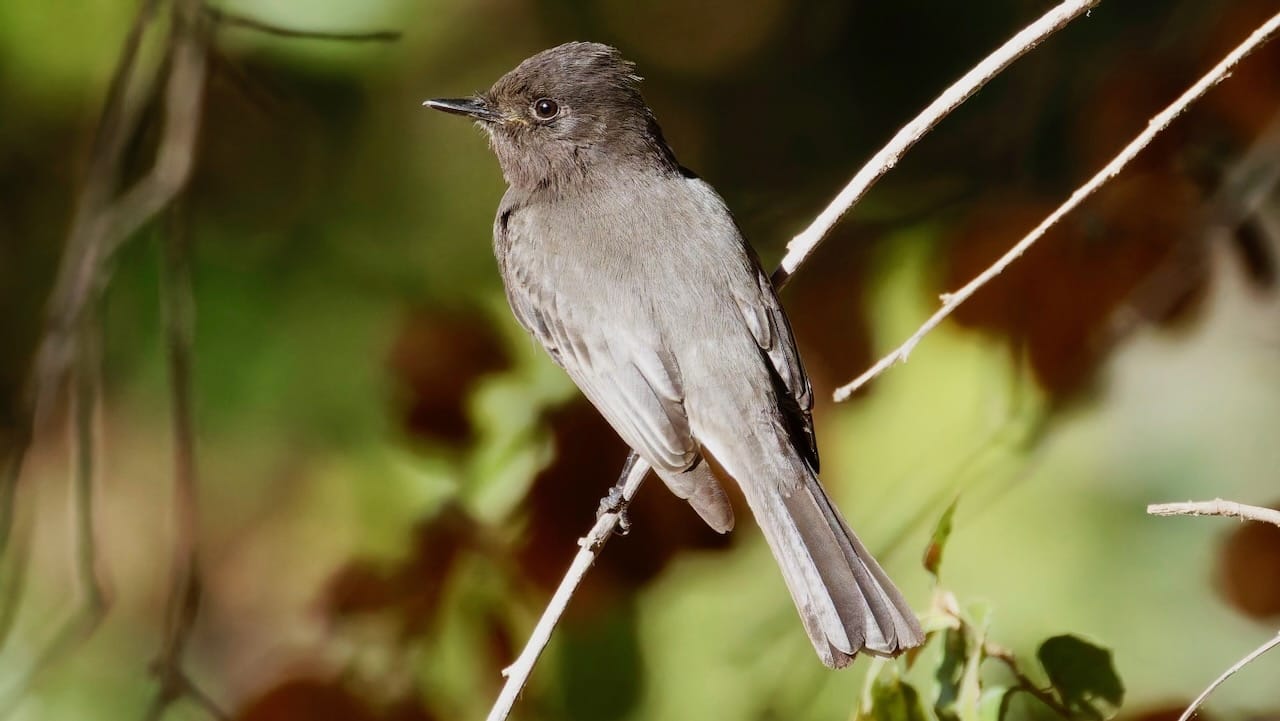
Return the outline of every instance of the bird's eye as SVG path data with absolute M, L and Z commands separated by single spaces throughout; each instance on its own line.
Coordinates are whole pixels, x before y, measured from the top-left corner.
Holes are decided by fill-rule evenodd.
M 557 116 L 560 110 L 558 103 L 549 98 L 540 98 L 534 102 L 532 108 L 536 117 L 542 120 L 549 120 Z

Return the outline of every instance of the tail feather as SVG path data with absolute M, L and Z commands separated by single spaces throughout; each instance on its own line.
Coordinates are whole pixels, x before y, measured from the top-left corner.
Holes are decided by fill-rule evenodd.
M 867 650 L 873 654 L 894 655 L 923 643 L 924 635 L 915 614 L 893 582 L 845 521 L 814 477 L 810 490 L 816 489 L 816 499 L 824 508 L 837 538 L 848 543 L 846 559 L 855 559 L 860 563 L 853 565 L 869 574 L 865 584 L 860 577 L 859 587 L 865 589 L 874 587 L 879 593 L 864 593 L 879 628 L 893 629 L 893 635 L 885 638 L 883 645 L 867 640 Z
M 817 478 L 805 467 L 802 483 L 772 483 L 756 479 L 740 484 L 752 510 L 779 565 L 809 637 L 823 663 L 834 668 L 845 667 L 861 650 L 879 656 L 894 656 L 923 642 L 923 634 L 912 610 L 887 575 L 848 526 L 825 493 Z

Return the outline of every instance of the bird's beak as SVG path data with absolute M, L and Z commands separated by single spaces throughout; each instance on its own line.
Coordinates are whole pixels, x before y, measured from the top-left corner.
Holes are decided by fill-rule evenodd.
M 424 101 L 423 106 L 449 113 L 461 115 L 483 122 L 499 122 L 504 118 L 492 109 L 486 100 L 480 97 L 473 97 L 469 98 L 445 99 L 431 99 Z

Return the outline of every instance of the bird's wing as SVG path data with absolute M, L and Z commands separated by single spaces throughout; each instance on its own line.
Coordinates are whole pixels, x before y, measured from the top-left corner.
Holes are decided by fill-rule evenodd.
M 518 321 L 540 342 L 629 445 L 660 472 L 682 472 L 696 463 L 699 448 L 693 437 L 683 403 L 684 393 L 677 364 L 657 338 L 643 338 L 639 330 L 618 324 L 603 324 L 587 310 L 562 301 L 556 291 L 512 268 L 506 284 L 509 302 Z
M 746 248 L 756 281 L 754 287 L 748 286 L 735 291 L 735 299 L 749 329 L 769 363 L 777 398 L 793 442 L 797 450 L 816 474 L 819 466 L 819 461 L 812 419 L 813 394 L 810 382 L 799 356 L 789 321 L 779 302 L 774 287 L 750 249 Z

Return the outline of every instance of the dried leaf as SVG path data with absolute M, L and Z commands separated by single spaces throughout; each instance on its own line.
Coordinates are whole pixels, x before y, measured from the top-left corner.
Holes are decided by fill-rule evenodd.
M 923 564 L 925 568 L 937 581 L 940 577 L 940 567 L 945 547 L 953 529 L 953 518 L 958 499 L 951 502 L 939 519 L 932 534 L 924 555 Z

